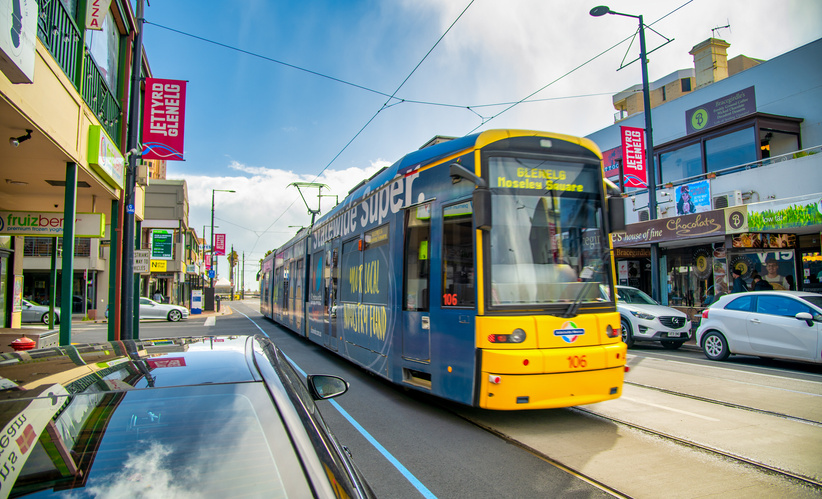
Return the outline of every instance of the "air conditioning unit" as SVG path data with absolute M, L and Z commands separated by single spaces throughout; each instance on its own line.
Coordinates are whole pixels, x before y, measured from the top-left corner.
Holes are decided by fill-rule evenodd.
M 644 210 L 639 210 L 638 216 L 640 222 L 647 221 L 651 220 L 650 219 L 650 213 L 648 209 L 642 209 Z
M 734 190 L 714 195 L 712 198 L 712 205 L 713 209 L 720 209 L 734 206 L 738 206 L 743 204 L 742 192 L 739 190 Z

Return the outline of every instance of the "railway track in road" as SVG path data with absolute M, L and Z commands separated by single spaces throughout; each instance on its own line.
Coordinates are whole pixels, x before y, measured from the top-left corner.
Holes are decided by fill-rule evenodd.
M 658 438 L 739 463 L 767 473 L 794 481 L 804 485 L 810 485 L 822 491 L 822 481 L 786 470 L 717 448 L 685 438 L 674 435 L 616 417 L 603 415 L 591 410 L 580 407 L 569 408 L 569 410 L 586 414 L 590 416 L 634 429 Z M 795 421 L 821 426 L 818 422 L 808 421 L 782 414 L 775 414 L 753 408 L 695 397 L 695 399 L 705 402 L 716 403 L 725 406 L 743 410 L 749 410 Z M 674 394 L 693 398 L 686 394 Z M 662 391 L 669 393 L 666 389 Z
M 625 381 L 624 384 L 635 386 L 668 394 L 708 403 L 716 404 L 735 409 L 743 410 L 765 415 L 776 417 L 787 420 L 813 425 L 818 427 L 822 427 L 822 421 L 808 419 L 768 410 L 705 397 L 640 383 Z M 822 419 L 822 413 L 820 413 L 820 419 Z

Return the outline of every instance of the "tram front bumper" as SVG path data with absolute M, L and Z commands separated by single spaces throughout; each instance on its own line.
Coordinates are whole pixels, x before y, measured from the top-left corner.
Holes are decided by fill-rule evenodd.
M 505 410 L 542 409 L 583 405 L 618 398 L 622 392 L 627 347 L 621 341 L 614 344 L 576 348 L 509 350 L 482 350 L 482 367 L 480 375 L 479 406 L 486 409 Z

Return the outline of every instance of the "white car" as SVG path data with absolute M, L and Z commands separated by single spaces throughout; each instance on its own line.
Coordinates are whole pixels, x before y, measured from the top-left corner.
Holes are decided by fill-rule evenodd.
M 636 288 L 625 286 L 616 286 L 617 300 L 617 309 L 621 316 L 622 334 L 623 341 L 628 347 L 632 347 L 635 342 L 656 342 L 661 344 L 664 348 L 673 350 L 681 347 L 691 336 L 691 323 L 686 314 L 670 307 L 660 305 L 644 292 Z
M 822 363 L 822 294 L 794 291 L 759 291 L 744 293 L 737 293 L 723 296 L 702 312 L 702 321 L 696 333 L 696 341 L 709 360 L 724 360 L 731 354 L 751 355 L 766 358 L 776 358 L 818 363 Z
M 188 318 L 189 312 L 188 308 L 170 304 L 163 304 L 141 296 L 139 307 L 139 314 L 140 319 L 166 319 L 173 322 Z

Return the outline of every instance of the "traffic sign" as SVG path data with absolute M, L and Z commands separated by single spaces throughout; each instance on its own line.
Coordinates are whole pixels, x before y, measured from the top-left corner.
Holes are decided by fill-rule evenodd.
M 133 272 L 136 273 L 146 274 L 150 272 L 150 250 L 147 249 L 143 250 L 134 250 L 134 257 Z
M 215 278 L 216 274 L 215 270 L 211 269 L 208 272 L 208 277 L 211 279 Z

